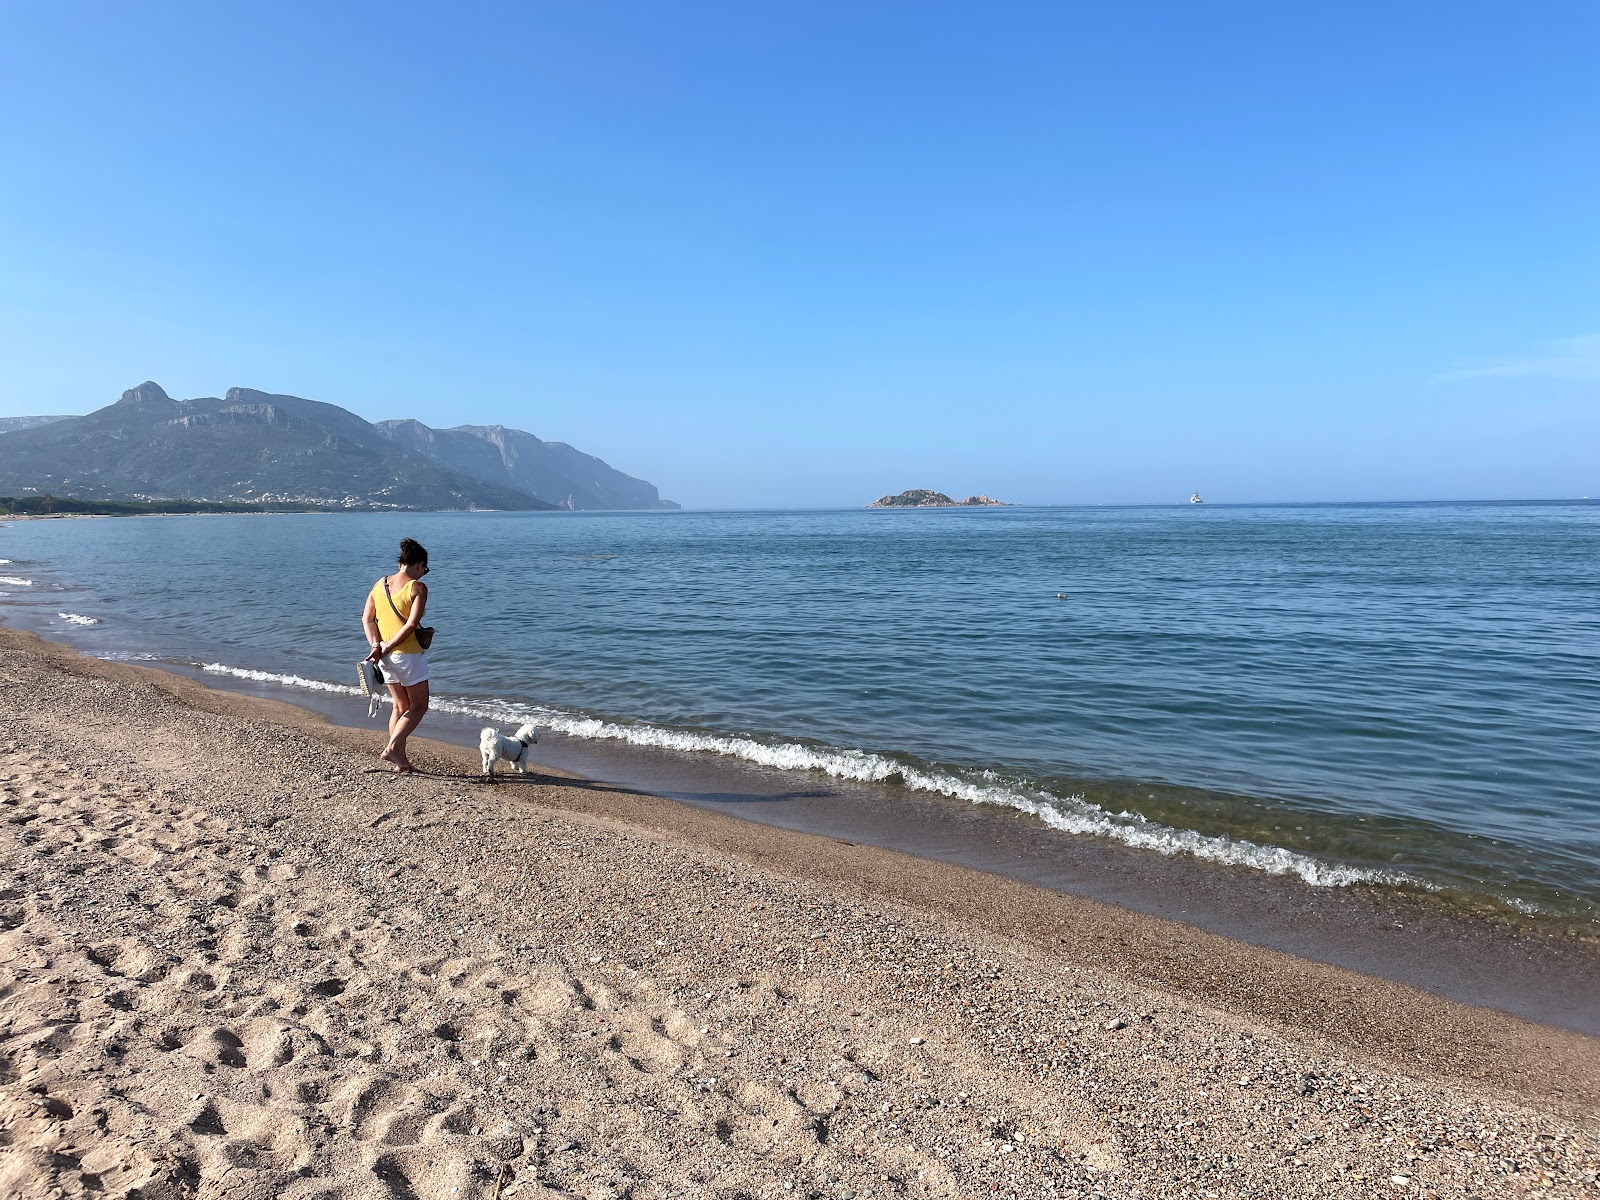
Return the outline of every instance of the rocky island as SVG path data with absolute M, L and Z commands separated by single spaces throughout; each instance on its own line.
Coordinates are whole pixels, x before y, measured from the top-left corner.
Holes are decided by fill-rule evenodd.
M 926 489 L 911 489 L 898 494 L 885 496 L 866 506 L 870 508 L 910 508 L 976 506 L 1009 506 L 1008 502 L 995 500 L 986 495 L 974 495 L 958 501 L 943 493 Z

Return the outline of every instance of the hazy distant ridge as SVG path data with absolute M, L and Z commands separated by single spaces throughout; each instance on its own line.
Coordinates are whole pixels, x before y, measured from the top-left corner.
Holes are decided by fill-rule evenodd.
M 72 415 L 36 415 L 30 416 L 0 417 L 0 434 L 20 430 L 32 428 L 64 420 L 72 419 Z
M 437 430 L 418 421 L 405 419 L 378 422 L 375 428 L 401 448 L 424 457 L 439 466 L 513 488 L 562 507 L 581 509 L 642 509 L 679 508 L 675 502 L 662 500 L 655 486 L 616 470 L 600 459 L 560 442 L 546 442 L 528 432 L 499 425 L 486 426 L 466 425 Z

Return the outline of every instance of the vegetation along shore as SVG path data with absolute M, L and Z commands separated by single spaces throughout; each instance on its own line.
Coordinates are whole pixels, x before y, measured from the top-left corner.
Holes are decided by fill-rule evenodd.
M 142 502 L 121 502 L 38 495 L 22 497 L 0 496 L 0 515 L 12 517 L 174 515 L 265 512 L 274 513 L 296 513 L 328 511 L 327 507 L 313 504 L 271 502 L 241 503 L 177 500 Z

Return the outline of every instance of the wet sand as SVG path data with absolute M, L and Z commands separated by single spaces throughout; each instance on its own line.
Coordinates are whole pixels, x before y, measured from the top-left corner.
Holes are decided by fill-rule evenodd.
M 0 629 L 0 1190 L 13 1195 L 466 1196 L 1150 1196 L 1595 1195 L 1600 1159 L 1600 1040 L 1164 919 L 947 862 L 780 828 L 554 771 L 490 786 L 475 779 L 475 754 L 442 742 L 415 744 L 425 776 L 397 779 L 376 769 L 377 736 L 281 703 L 217 692 L 173 674 L 91 659 Z

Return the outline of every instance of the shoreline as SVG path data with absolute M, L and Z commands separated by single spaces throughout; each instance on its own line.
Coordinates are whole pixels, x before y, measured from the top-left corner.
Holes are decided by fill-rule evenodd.
M 1439 996 L 1580 1033 L 1600 1035 L 1600 956 L 1591 927 L 1562 918 L 1519 916 L 1389 885 L 1316 887 L 1293 877 L 1124 846 L 1098 837 L 1061 834 L 1010 808 L 967 804 L 937 796 L 680 752 L 575 738 L 546 730 L 535 756 L 562 774 L 731 816 L 739 821 L 911 855 L 917 859 L 981 871 L 1020 883 L 1154 917 L 1266 949 L 1424 989 Z M 372 729 L 361 698 L 206 672 L 197 665 L 157 659 L 142 668 L 198 682 L 204 688 L 293 706 L 348 730 Z M 483 718 L 434 710 L 427 733 L 473 753 Z M 26 634 L 80 655 L 69 632 L 35 628 Z
M 1414 992 L 1431 1002 L 1523 1025 L 1524 1018 L 1494 1008 L 1442 999 L 1405 982 L 1341 967 L 1209 931 L 1189 921 L 1147 913 L 1065 890 L 1046 888 L 993 871 L 900 852 L 801 829 L 789 829 L 702 808 L 633 787 L 612 785 L 544 764 L 529 777 L 499 776 L 496 785 L 481 785 L 476 746 L 421 735 L 416 739 L 424 754 L 451 777 L 477 786 L 566 789 L 559 798 L 540 798 L 547 807 L 624 822 L 639 829 L 682 836 L 700 847 L 746 856 L 819 881 L 848 884 L 886 862 L 894 865 L 883 873 L 895 882 L 883 895 L 978 924 L 1001 936 L 1030 937 L 1042 945 L 1070 945 L 1085 962 L 1099 962 L 1112 944 L 1133 960 L 1119 972 L 1140 981 L 1182 985 L 1212 1003 L 1239 1003 L 1239 979 L 1218 982 L 1217 963 L 1251 964 L 1265 973 L 1245 994 L 1260 997 L 1316 978 L 1347 994 L 1363 983 L 1396 996 Z M 161 668 L 108 662 L 84 656 L 66 646 L 23 634 L 71 657 L 74 672 L 109 668 L 113 678 L 124 670 L 157 677 L 149 682 L 191 705 L 227 713 L 230 699 L 275 710 L 270 719 L 351 747 L 374 748 L 369 769 L 384 770 L 374 751 L 383 743 L 377 730 L 335 723 L 321 712 L 290 701 L 224 690 Z M 1308 988 L 1287 1010 L 1240 1010 L 1249 1016 L 1289 1022 L 1323 1034 L 1341 1033 L 1343 1017 L 1331 1015 L 1316 988 Z M 1600 1054 L 1600 1040 L 1583 1030 L 1562 1030 L 1536 1020 L 1528 1025 L 1590 1040 Z M 1431 1056 L 1407 1042 L 1405 1052 L 1424 1060 Z M 189 688 L 165 688 L 164 679 L 187 681 Z M 11 632 L 0 623 L 0 650 Z
M 97 660 L 0 626 L 0 858 L 10 882 L 0 897 L 0 1055 L 1 1182 L 28 1196 L 91 1174 L 104 1186 L 186 1194 L 224 1176 L 250 1194 L 306 1197 L 356 1185 L 394 1196 L 686 1195 L 959 1196 L 987 1193 L 1129 1198 L 1197 1192 L 1290 1196 L 1590 1194 L 1600 1162 L 1600 1040 L 1439 999 L 1417 990 L 973 870 L 783 830 L 552 772 L 491 787 L 465 748 L 418 739 L 415 757 L 430 774 L 402 780 L 371 769 L 378 735 L 342 728 L 294 705 L 220 692 L 170 672 Z
M 971 805 L 905 790 L 889 796 L 884 788 L 679 753 L 570 738 L 545 730 L 533 756 L 544 770 L 827 841 L 861 844 L 1159 918 L 1258 947 L 1416 987 L 1450 999 L 1577 1032 L 1600 1035 L 1600 984 L 1600 954 L 1591 938 L 1571 936 L 1569 921 L 1460 908 L 1436 896 L 1383 885 L 1313 887 L 1296 878 L 1133 848 L 1090 836 L 1063 835 L 1012 809 Z M 151 665 L 219 691 L 291 704 L 347 730 L 371 730 L 363 699 L 334 692 L 298 692 L 276 685 L 169 664 Z M 425 737 L 474 752 L 483 719 L 434 710 Z

